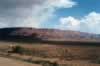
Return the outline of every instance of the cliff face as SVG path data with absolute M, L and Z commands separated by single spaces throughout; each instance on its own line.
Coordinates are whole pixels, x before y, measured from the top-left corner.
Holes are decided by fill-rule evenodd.
M 93 34 L 81 32 L 75 31 L 64 30 L 50 29 L 42 29 L 28 28 L 4 28 L 0 29 L 0 39 L 13 39 L 11 38 L 15 39 L 19 39 L 20 37 L 20 39 L 35 40 L 39 39 L 40 40 L 45 40 L 60 41 L 99 41 L 100 39 L 100 35 Z

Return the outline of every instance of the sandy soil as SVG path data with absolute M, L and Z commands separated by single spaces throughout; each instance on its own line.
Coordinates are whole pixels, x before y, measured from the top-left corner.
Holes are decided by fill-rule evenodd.
M 40 66 L 42 65 L 33 64 L 29 63 L 16 60 L 6 58 L 2 57 L 0 57 L 0 66 Z

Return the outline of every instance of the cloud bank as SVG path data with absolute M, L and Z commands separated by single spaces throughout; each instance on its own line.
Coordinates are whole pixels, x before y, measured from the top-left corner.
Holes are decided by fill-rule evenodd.
M 59 27 L 59 29 L 62 29 L 75 30 L 87 32 L 96 33 L 100 33 L 99 29 L 100 25 L 100 13 L 92 12 L 88 14 L 89 15 L 84 16 L 80 19 L 78 19 L 72 16 L 64 17 L 60 18 L 59 22 L 61 23 L 56 27 Z
M 5 27 L 40 27 L 41 23 L 45 22 L 50 19 L 54 17 L 55 15 L 54 13 L 57 9 L 62 8 L 70 8 L 77 4 L 77 3 L 71 0 L 0 0 L 0 28 Z
M 54 16 L 58 16 L 55 13 L 58 9 L 63 8 L 71 8 L 75 6 L 76 5 L 78 5 L 79 6 L 77 2 L 75 2 L 72 0 L 0 0 L 0 28 L 9 27 L 32 27 L 41 28 L 41 24 L 43 24 L 49 21 L 51 19 L 56 17 Z M 94 11 L 84 16 L 79 19 L 72 16 L 61 17 L 59 20 L 59 24 L 54 26 L 59 29 L 74 30 L 83 31 L 85 32 L 100 33 L 99 28 L 98 28 L 100 25 L 100 13 L 98 13 Z

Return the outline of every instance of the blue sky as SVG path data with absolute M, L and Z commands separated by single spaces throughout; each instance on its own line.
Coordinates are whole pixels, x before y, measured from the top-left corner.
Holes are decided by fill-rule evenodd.
M 100 16 L 99 12 L 100 14 L 100 0 L 72 0 L 77 3 L 76 5 L 71 8 L 60 8 L 56 10 L 54 14 L 56 14 L 56 17 L 49 22 L 45 24 L 41 24 L 44 25 L 41 27 L 46 28 L 44 27 L 49 28 L 47 27 L 52 28 L 56 27 L 54 26 L 58 24 L 59 24 L 59 19 L 63 17 L 64 18 L 66 18 L 70 16 L 80 20 L 81 19 L 85 18 L 85 16 L 89 16 L 88 15 L 93 13 L 97 15 L 99 14 Z M 93 24 L 95 25 L 91 27 L 93 28 L 89 27 L 91 28 L 87 28 L 90 26 L 86 25 L 88 26 L 79 26 L 78 24 L 79 28 L 80 29 L 70 29 L 73 30 L 85 32 L 94 33 L 98 33 L 96 34 L 100 33 L 99 27 L 100 29 L 99 25 L 100 27 L 100 23 L 98 23 L 98 25 Z M 64 27 L 60 29 L 62 29 L 67 30 L 65 29 L 69 30 L 71 30 L 66 28 L 68 27 Z M 100 22 L 100 19 L 97 19 L 98 22 Z M 94 22 L 89 22 L 89 24 L 92 23 Z M 57 28 L 59 28 L 58 26 Z
M 78 3 L 77 5 L 72 8 L 67 9 L 65 8 L 59 9 L 57 12 L 58 15 L 61 16 L 69 16 L 80 17 L 85 15 L 93 11 L 98 12 L 100 12 L 100 0 L 72 0 Z
M 50 28 L 66 30 L 71 30 L 84 32 L 95 33 L 100 34 L 100 29 L 99 31 L 100 25 L 100 0 L 0 0 L 0 28 L 11 27 L 27 27 L 44 28 Z

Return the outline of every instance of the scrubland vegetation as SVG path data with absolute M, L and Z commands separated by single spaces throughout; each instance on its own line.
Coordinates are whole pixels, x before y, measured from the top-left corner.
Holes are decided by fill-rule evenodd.
M 99 50 L 100 52 L 100 46 L 82 46 L 76 45 L 78 46 L 68 45 L 63 45 L 59 44 L 61 45 L 46 44 L 38 43 L 29 44 L 25 43 L 27 44 L 12 42 L 0 42 L 0 55 L 3 56 L 3 54 L 7 57 L 21 60 L 26 61 L 32 63 L 39 64 L 43 66 L 83 66 L 81 65 L 86 66 L 100 66 L 100 55 Z

